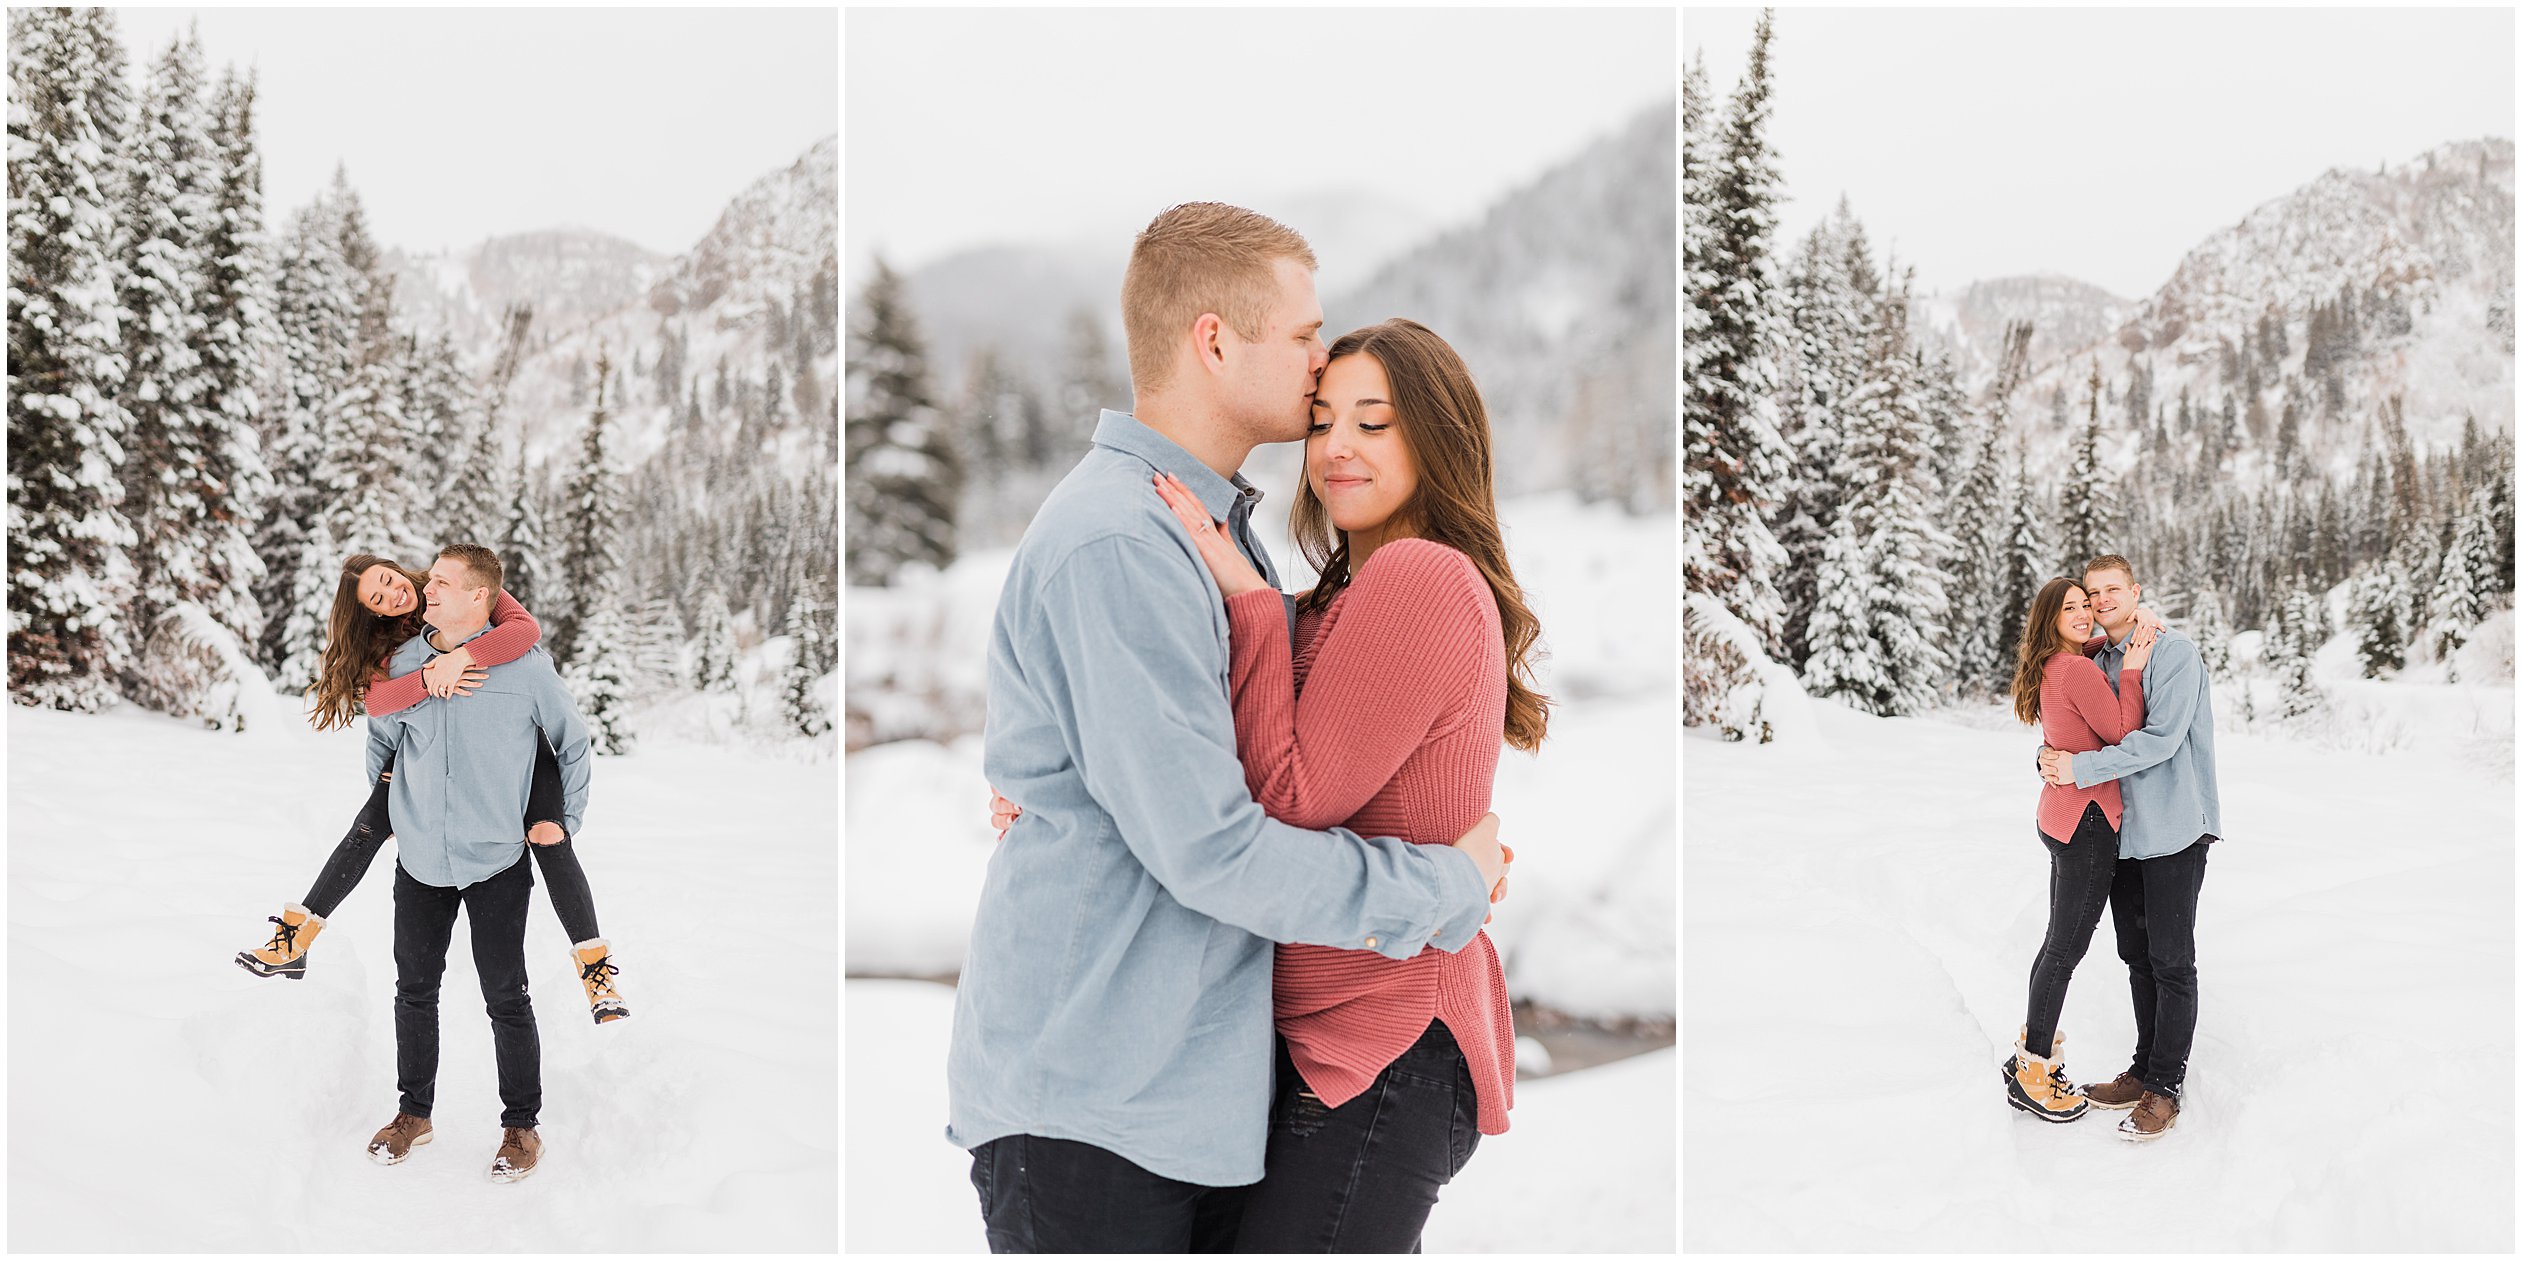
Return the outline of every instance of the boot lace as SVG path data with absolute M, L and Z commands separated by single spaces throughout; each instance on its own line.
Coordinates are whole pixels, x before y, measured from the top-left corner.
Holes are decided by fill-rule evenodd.
M 609 976 L 618 973 L 618 969 L 611 963 L 608 955 L 585 964 L 581 973 L 582 980 L 588 988 L 591 999 L 618 998 L 609 980 Z
M 278 926 L 270 941 L 264 949 L 271 953 L 284 956 L 294 952 L 294 939 L 300 925 L 289 922 L 278 915 L 266 918 Z

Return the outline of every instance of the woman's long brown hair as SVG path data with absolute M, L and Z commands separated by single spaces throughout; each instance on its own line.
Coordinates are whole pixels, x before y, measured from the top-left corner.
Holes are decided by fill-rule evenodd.
M 1505 554 L 1495 506 L 1491 431 L 1484 405 L 1468 369 L 1450 345 L 1420 323 L 1398 318 L 1345 333 L 1328 350 L 1333 361 L 1354 354 L 1369 355 L 1382 366 L 1391 388 L 1401 437 L 1420 474 L 1417 490 L 1396 514 L 1412 535 L 1451 547 L 1468 556 L 1490 586 L 1500 617 L 1508 675 L 1505 742 L 1524 752 L 1536 749 L 1545 736 L 1551 699 L 1533 687 L 1539 622 L 1526 605 Z M 1352 581 L 1347 534 L 1336 529 L 1309 479 L 1301 484 L 1291 511 L 1291 527 L 1300 551 L 1322 579 L 1299 603 L 1305 609 L 1322 610 Z
M 2069 591 L 2082 590 L 2081 584 L 2071 578 L 2057 577 L 2048 581 L 2032 601 L 2018 649 L 2018 663 L 2011 690 L 2014 710 L 2021 723 L 2037 724 L 2040 714 L 2040 693 L 2048 659 L 2060 651 L 2074 651 L 2055 628 Z
M 316 682 L 314 724 L 318 731 L 348 726 L 363 713 L 362 698 L 372 675 L 383 666 L 394 648 L 425 629 L 420 610 L 426 605 L 418 598 L 412 611 L 392 618 L 378 615 L 359 601 L 358 586 L 363 575 L 374 565 L 391 565 L 409 581 L 416 597 L 426 588 L 427 574 L 412 571 L 382 557 L 362 553 L 345 560 L 328 617 L 327 635 Z

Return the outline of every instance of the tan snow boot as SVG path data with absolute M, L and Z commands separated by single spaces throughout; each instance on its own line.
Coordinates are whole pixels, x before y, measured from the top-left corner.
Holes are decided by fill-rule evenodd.
M 2049 1122 L 2062 1123 L 2080 1119 L 2089 1108 L 2089 1103 L 2071 1084 L 2063 1068 L 2063 1034 L 2053 1034 L 2051 1056 L 2044 1058 L 2030 1054 L 2023 1045 L 2023 1033 L 2018 1032 L 2012 1063 L 2016 1066 L 2006 1084 L 2009 1105 Z
M 603 938 L 594 938 L 574 945 L 573 959 L 586 992 L 594 1022 L 599 1025 L 626 1018 L 630 1014 L 624 1001 L 612 985 L 611 977 L 619 971 L 609 959 L 609 942 Z
M 259 976 L 287 976 L 293 979 L 304 979 L 307 951 L 325 923 L 323 917 L 314 915 L 300 904 L 286 904 L 282 916 L 266 917 L 278 926 L 268 944 L 254 950 L 238 953 L 235 958 L 239 966 Z

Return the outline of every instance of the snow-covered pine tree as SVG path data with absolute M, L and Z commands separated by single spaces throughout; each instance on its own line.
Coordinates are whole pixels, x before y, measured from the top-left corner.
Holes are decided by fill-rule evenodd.
M 337 548 L 327 514 L 318 514 L 296 543 L 297 550 L 286 570 L 293 582 L 274 618 L 274 640 L 283 654 L 269 675 L 274 686 L 294 694 L 309 692 L 317 681 L 329 613 L 341 563 L 349 554 Z
M 705 692 L 726 692 L 735 690 L 736 649 L 727 601 L 715 585 L 705 589 L 700 605 L 696 630 L 693 668 L 694 686 Z
M 15 702 L 83 712 L 107 707 L 136 649 L 122 616 L 134 578 L 128 553 L 136 538 L 122 511 L 124 487 L 118 471 L 132 423 L 118 396 L 127 370 L 117 290 L 122 234 L 119 221 L 128 121 L 123 58 L 110 9 L 35 8 L 10 10 L 8 410 L 9 679 Z
M 1788 462 L 1780 431 L 1774 369 L 1786 332 L 1771 245 L 1783 186 L 1767 136 L 1771 110 L 1768 58 L 1772 19 L 1765 10 L 1754 36 L 1749 62 L 1724 119 L 1705 136 L 1706 170 L 1693 185 L 1702 198 L 1700 266 L 1688 295 L 1698 346 L 1683 393 L 1684 583 L 1686 591 L 1708 595 L 1757 635 L 1770 657 L 1783 657 L 1784 604 L 1776 588 L 1776 574 L 1787 558 L 1766 522 Z M 1735 692 L 1743 680 L 1710 678 L 1701 664 L 1685 659 L 1685 722 L 1696 725 L 1706 707 Z M 1697 165 L 1703 152 L 1696 140 L 1686 157 Z
M 200 292 L 205 282 L 201 249 L 212 212 L 211 186 L 215 160 L 203 105 L 199 53 L 177 37 L 159 57 L 147 78 L 133 135 L 123 221 L 133 240 L 121 278 L 127 372 L 121 392 L 133 426 L 124 447 L 125 515 L 134 529 L 138 596 L 131 614 L 136 632 L 154 624 L 158 614 L 205 585 L 194 533 L 201 506 L 193 499 L 203 481 L 203 445 L 212 435 L 201 397 L 211 389 L 198 347 L 207 331 Z
M 586 589 L 588 611 L 576 631 L 577 644 L 563 675 L 587 723 L 594 752 L 610 755 L 630 752 L 635 737 L 629 722 L 629 709 L 636 675 L 632 629 L 623 611 L 617 573 L 598 574 L 592 587 Z
M 1781 437 L 1789 453 L 1777 505 L 1769 516 L 1774 536 L 1787 558 L 1773 575 L 1784 609 L 1783 635 L 1787 663 L 1800 668 L 1808 656 L 1806 626 L 1818 601 L 1814 581 L 1842 495 L 1834 478 L 1844 407 L 1864 378 L 1869 317 L 1877 288 L 1862 227 L 1843 196 L 1835 213 L 1814 226 L 1790 267 L 1787 282 L 1794 387 L 1783 405 Z
M 1933 522 L 1945 492 L 1934 480 L 1934 422 L 1927 412 L 1922 359 L 1907 334 L 1909 283 L 1906 277 L 1877 304 L 1876 327 L 1866 381 L 1849 401 L 1841 458 L 1833 477 L 1848 490 L 1844 508 L 1863 558 L 1856 585 L 1865 593 L 1885 686 L 1875 697 L 1872 713 L 1914 714 L 1934 704 L 1952 673 L 1953 659 L 1941 639 L 1951 608 L 1941 569 L 1955 542 Z
M 263 449 L 262 430 L 266 413 L 276 405 L 272 385 L 282 346 L 261 197 L 261 162 L 254 119 L 255 81 L 225 71 L 210 103 L 211 140 L 216 157 L 211 216 L 201 247 L 205 278 L 201 294 L 206 326 L 200 349 L 209 390 L 201 402 L 212 427 L 201 453 L 201 556 L 206 582 L 193 598 L 213 620 L 230 630 L 250 654 L 263 638 L 268 615 L 256 596 L 266 569 L 253 544 L 274 487 Z
M 2406 655 L 2401 619 L 2407 603 L 2398 578 L 2388 558 L 2369 567 L 2353 586 L 2348 614 L 2350 632 L 2355 636 L 2358 656 L 2365 677 L 2379 677 L 2402 667 Z
M 2483 487 L 2472 493 L 2457 525 L 2453 541 L 2446 550 L 2429 603 L 2432 621 L 2428 630 L 2436 657 L 2448 662 L 2482 618 L 2495 581 L 2491 536 L 2494 528 L 2490 491 Z
M 565 498 L 566 515 L 557 594 L 546 590 L 542 597 L 553 610 L 546 623 L 552 627 L 551 642 L 562 645 L 556 656 L 567 662 L 580 654 L 576 638 L 580 627 L 595 611 L 594 595 L 621 572 L 618 540 L 622 519 L 620 480 L 611 456 L 606 387 L 612 368 L 609 353 L 600 348 L 595 370 L 594 406 L 584 433 L 577 467 L 573 470 Z
M 268 616 L 261 656 L 278 685 L 296 692 L 312 685 L 312 674 L 299 678 L 286 663 L 311 658 L 318 645 L 290 640 L 288 627 L 306 625 L 295 603 L 312 587 L 329 593 L 337 554 L 320 556 L 312 584 L 296 571 L 310 552 L 308 541 L 314 521 L 332 516 L 334 490 L 326 482 L 328 442 L 335 400 L 348 391 L 357 368 L 359 306 L 365 281 L 342 257 L 334 207 L 321 197 L 294 215 L 281 247 L 276 310 L 283 359 L 281 395 L 264 414 L 265 452 L 274 485 L 255 544 L 266 570 L 256 594 Z M 324 622 L 319 611 L 312 625 L 320 637 Z
M 546 536 L 542 483 L 529 472 L 521 439 L 514 478 L 509 482 L 513 496 L 501 536 L 500 552 L 505 573 L 504 590 L 530 609 L 543 610 L 555 587 Z M 546 623 L 545 645 L 553 642 L 547 614 L 538 610 L 537 617 Z
M 660 597 L 646 602 L 641 606 L 633 637 L 635 648 L 634 667 L 643 686 L 667 692 L 683 687 L 682 646 L 686 638 L 680 606 L 674 600 Z
M 2046 496 L 2031 477 L 2022 440 L 2019 436 L 2008 487 L 2008 534 L 2004 559 L 1999 643 L 2002 660 L 2016 659 L 2032 602 L 2041 587 L 2070 563 L 2061 561 L 2049 528 L 2054 517 Z M 2004 677 L 2010 682 L 2013 668 L 2009 664 Z
M 406 513 L 413 504 L 403 489 L 405 419 L 397 366 L 391 358 L 376 358 L 356 368 L 346 390 L 329 402 L 323 426 L 323 455 L 315 482 L 323 498 L 315 507 L 327 520 L 335 543 L 348 554 L 365 553 L 394 557 L 435 551 L 407 523 Z
M 1992 695 L 2001 693 L 2011 679 L 2014 629 L 2003 622 L 2010 522 L 1999 444 L 2005 414 L 2001 409 L 1986 420 L 1976 454 L 1945 515 L 1954 525 L 1957 540 L 1950 585 L 1956 682 L 1967 692 Z
M 818 682 L 826 671 L 820 668 L 823 650 L 819 641 L 820 630 L 811 598 L 801 585 L 789 606 L 785 632 L 791 641 L 791 652 L 783 677 L 783 717 L 790 730 L 807 737 L 820 737 L 831 730 L 831 720 L 820 699 Z
M 955 443 L 932 396 L 923 344 L 912 323 L 900 276 L 879 258 L 874 275 L 862 295 L 862 319 L 852 331 L 849 371 L 855 405 L 845 425 L 850 582 L 854 585 L 887 586 L 905 565 L 919 563 L 943 570 L 956 556 L 956 514 L 964 473 Z
M 2321 709 L 2326 699 L 2313 677 L 2312 660 L 2320 644 L 2327 638 L 2326 616 L 2317 596 L 2298 579 L 2290 584 L 2281 618 L 2287 629 L 2282 637 L 2284 653 L 2277 664 L 2281 690 L 2281 716 L 2293 720 Z
M 2102 381 L 2097 359 L 2093 360 L 2087 385 L 2089 395 L 2088 414 L 2077 438 L 2076 455 L 2062 496 L 2064 544 L 2074 564 L 2081 564 L 2084 559 L 2117 549 L 2107 545 L 2113 525 L 2108 477 L 2100 457 Z
M 1840 513 L 1834 519 L 1817 580 L 1819 603 L 1809 622 L 1810 655 L 1802 675 L 1807 690 L 1817 696 L 1836 697 L 1865 712 L 1881 713 L 1892 687 L 1881 644 L 1873 637 L 1873 616 L 1865 586 L 1867 567 L 1866 548 L 1856 535 L 1852 514 Z
M 2187 621 L 2190 634 L 2196 643 L 2203 663 L 2211 680 L 2229 677 L 2232 673 L 2231 632 L 2221 597 L 2212 589 L 2199 593 L 2192 605 Z

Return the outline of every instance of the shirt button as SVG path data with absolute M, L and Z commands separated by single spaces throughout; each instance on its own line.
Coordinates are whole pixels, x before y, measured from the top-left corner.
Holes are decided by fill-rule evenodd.
M 1374 936 L 1370 936 L 1365 939 L 1364 944 L 1366 948 L 1373 949 L 1377 947 L 1379 939 Z

